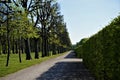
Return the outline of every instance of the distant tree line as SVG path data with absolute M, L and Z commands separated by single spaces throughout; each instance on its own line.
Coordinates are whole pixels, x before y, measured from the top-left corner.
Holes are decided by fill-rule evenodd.
M 75 50 L 78 56 L 83 58 L 83 60 L 85 64 L 92 72 L 96 76 L 96 80 L 120 80 L 120 75 L 119 77 L 120 71 L 120 16 L 117 17 L 108 25 L 96 34 L 87 39 L 88 40 L 82 39 L 86 42 L 81 41 L 80 43 L 83 42 L 82 44 L 79 44 L 79 46 L 77 46 Z
M 51 52 L 54 56 L 54 54 L 61 53 L 68 50 L 70 48 L 71 44 L 70 37 L 69 39 L 69 34 L 66 27 L 66 23 L 64 21 L 63 15 L 61 15 L 60 10 L 59 4 L 54 0 L 8 0 L 8 2 L 4 1 L 1 1 L 0 4 L 0 54 L 8 54 L 7 62 L 6 66 L 8 66 L 9 57 L 10 53 L 17 54 L 19 54 L 20 61 L 21 63 L 21 53 L 25 53 L 26 55 L 26 60 L 30 60 L 31 58 L 30 52 L 35 52 L 35 58 L 38 59 L 39 57 L 39 52 L 42 52 L 42 57 L 49 56 Z

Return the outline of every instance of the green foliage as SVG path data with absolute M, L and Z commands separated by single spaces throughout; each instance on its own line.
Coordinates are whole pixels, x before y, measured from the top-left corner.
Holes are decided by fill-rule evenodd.
M 90 38 L 84 38 L 74 46 L 76 47 L 74 48 L 77 55 L 77 57 L 81 58 L 82 56 L 82 45 Z
M 33 27 L 33 25 L 26 16 L 27 16 L 26 13 L 14 13 L 14 15 L 13 15 L 11 20 L 10 21 L 9 25 L 10 27 L 10 31 L 11 33 L 10 34 L 15 37 L 21 37 L 25 39 L 25 38 L 29 38 L 38 37 L 37 33 L 37 29 Z
M 81 58 L 82 56 L 82 47 L 80 46 L 76 48 L 75 47 L 75 52 L 77 56 L 77 57 Z
M 79 45 L 77 46 L 82 45 L 83 45 L 89 38 L 84 38 L 79 42 L 78 42 L 76 46 Z
M 120 46 L 119 48 L 120 42 L 120 16 L 119 16 L 113 20 L 110 24 L 96 34 L 91 37 L 83 44 L 76 49 L 77 52 L 81 54 L 78 55 L 82 54 L 82 55 L 84 62 L 89 69 L 93 72 L 96 77 L 97 80 L 120 80 L 120 75 L 119 77 L 120 71 Z
M 0 50 L 1 54 L 6 53 L 7 53 L 7 50 L 8 46 L 7 41 L 5 41 L 7 37 L 7 31 L 9 32 L 10 50 L 14 53 L 24 53 L 25 50 L 26 54 L 28 54 L 30 51 L 35 53 L 36 54 L 40 51 L 42 51 L 43 55 L 44 56 L 42 57 L 47 56 L 48 52 L 54 52 L 54 48 L 57 53 L 60 53 L 68 50 L 68 49 L 71 45 L 71 44 L 68 32 L 64 20 L 63 15 L 60 14 L 59 8 L 59 4 L 54 0 L 43 0 L 41 3 L 41 0 L 34 0 L 29 3 L 29 0 L 22 1 L 20 0 L 15 0 L 13 3 L 13 1 L 9 4 L 5 4 L 7 5 L 6 8 L 7 10 L 7 6 L 11 8 L 8 11 L 9 16 L 5 14 L 0 12 L 0 15 L 6 16 L 6 19 L 4 22 L 2 16 L 0 16 L 0 21 L 2 21 L 2 23 L 0 26 L 0 39 L 1 37 L 0 44 Z M 8 26 L 8 31 L 7 29 Z M 28 40 L 30 41 L 27 41 Z M 27 52 L 28 50 L 28 53 Z
M 5 34 L 6 34 L 7 30 L 6 32 L 6 27 L 3 25 L 1 25 L 0 28 L 0 34 L 1 36 Z

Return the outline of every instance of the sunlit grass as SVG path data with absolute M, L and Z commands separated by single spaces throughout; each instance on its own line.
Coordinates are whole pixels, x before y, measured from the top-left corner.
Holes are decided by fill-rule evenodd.
M 0 77 L 2 77 L 8 74 L 13 73 L 24 68 L 37 64 L 38 64 L 46 60 L 57 57 L 63 54 L 59 54 L 47 57 L 41 58 L 41 57 L 38 59 L 34 59 L 34 53 L 32 53 L 31 56 L 32 56 L 32 60 L 25 60 L 25 54 L 20 55 L 22 56 L 22 63 L 19 62 L 19 58 L 18 54 L 10 54 L 10 58 L 9 65 L 8 67 L 4 66 L 6 65 L 6 59 L 7 55 L 5 54 L 0 55 Z

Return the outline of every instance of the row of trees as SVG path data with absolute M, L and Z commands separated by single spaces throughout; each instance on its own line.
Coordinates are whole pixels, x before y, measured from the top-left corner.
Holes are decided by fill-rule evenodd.
M 31 58 L 30 52 L 35 52 L 35 58 L 37 59 L 39 58 L 39 54 L 38 54 L 41 50 L 42 54 L 42 57 L 47 56 L 49 56 L 50 51 L 51 52 L 54 54 L 63 52 L 67 50 L 68 50 L 71 45 L 71 43 L 68 32 L 66 27 L 66 23 L 64 21 L 63 15 L 60 14 L 60 10 L 59 5 L 55 0 L 8 0 L 6 1 L 1 1 L 0 4 L 0 54 L 4 54 L 8 53 L 8 60 L 6 65 L 8 66 L 9 57 L 10 53 L 19 53 L 19 57 L 21 57 L 20 54 L 22 53 L 26 53 L 26 60 L 30 60 Z M 21 63 L 21 60 L 20 61 Z
M 79 56 L 83 58 L 84 62 L 87 66 L 95 75 L 97 80 L 120 80 L 120 75 L 119 77 L 120 71 L 120 45 L 119 47 L 120 43 L 120 16 L 119 16 L 116 18 L 108 25 L 96 34 L 91 37 L 87 40 L 84 39 L 85 42 L 77 47 L 76 51 Z

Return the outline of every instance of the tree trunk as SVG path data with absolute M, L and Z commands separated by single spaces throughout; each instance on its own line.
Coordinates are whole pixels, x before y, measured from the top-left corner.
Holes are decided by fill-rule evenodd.
M 49 47 L 48 38 L 47 36 L 46 44 L 47 42 L 46 46 L 47 50 L 46 48 L 47 52 L 47 56 L 51 55 L 50 54 L 49 51 Z
M 45 45 L 44 43 L 45 49 L 44 47 L 45 51 L 45 56 L 47 56 L 48 55 L 47 50 L 47 40 L 45 36 Z
M 42 57 L 46 56 L 45 55 L 45 28 L 46 27 L 42 26 Z
M 42 43 L 42 57 L 48 56 L 47 55 L 47 45 L 46 40 L 43 36 Z
M 44 40 L 44 37 L 42 35 L 42 57 L 46 56 L 45 55 L 45 54 L 44 47 L 45 49 L 44 42 L 45 44 Z
M 23 55 L 24 52 L 24 41 L 21 37 L 21 51 Z
M 2 44 L 2 53 L 4 54 L 8 53 L 7 52 L 6 44 Z
M 52 54 L 55 55 L 56 53 L 56 49 L 55 44 L 52 44 Z
M 15 45 L 15 52 L 17 55 L 18 51 L 18 40 L 16 40 Z
M 35 50 L 35 59 L 39 59 L 39 55 L 38 48 L 38 40 L 40 39 L 34 38 L 34 42 Z
M 14 43 L 12 46 L 12 53 L 15 54 Z
M 9 64 L 9 60 L 10 54 L 10 44 L 9 35 L 7 39 L 8 44 L 8 48 L 7 51 L 8 49 L 7 55 L 7 59 L 6 66 L 10 65 Z
M 0 43 L 0 56 L 2 53 L 2 45 Z
M 30 45 L 28 37 L 26 40 L 25 38 L 25 50 L 26 56 L 26 60 L 31 60 L 32 59 L 30 53 Z
M 7 16 L 7 42 L 8 46 L 7 51 L 8 51 L 7 54 L 7 59 L 6 66 L 10 65 L 9 64 L 10 51 L 10 37 L 9 32 L 10 32 L 9 28 L 8 15 Z M 7 8 L 7 12 L 8 14 L 8 10 Z
M 14 43 L 15 41 L 13 36 L 12 45 L 12 53 L 15 54 L 15 47 Z
M 47 41 L 47 32 L 45 28 L 45 25 L 43 25 L 42 30 L 42 57 L 49 55 L 48 54 L 47 48 L 48 50 L 47 46 L 48 48 Z
M 21 37 L 19 40 L 19 62 L 21 63 L 22 62 L 21 57 Z
M 50 53 L 50 45 L 48 39 L 47 37 L 47 50 L 48 56 L 52 55 Z

